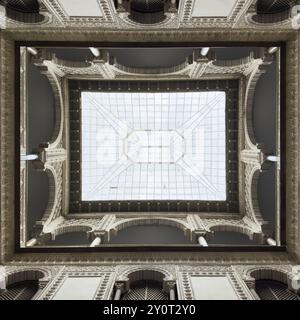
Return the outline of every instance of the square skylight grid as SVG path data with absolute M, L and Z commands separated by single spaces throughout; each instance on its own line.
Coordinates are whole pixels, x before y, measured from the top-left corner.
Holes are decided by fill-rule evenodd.
M 207 92 L 101 92 L 81 92 L 82 139 L 81 160 L 82 201 L 165 200 L 226 201 L 226 129 L 225 118 L 226 94 L 222 91 L 209 91 Z

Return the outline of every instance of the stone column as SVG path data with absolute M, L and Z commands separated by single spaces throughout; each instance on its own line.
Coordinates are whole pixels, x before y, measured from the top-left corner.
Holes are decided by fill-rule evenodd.
M 2 266 L 0 266 L 0 292 L 6 289 L 5 271 L 5 268 Z
M 175 289 L 175 283 L 170 283 L 169 285 L 170 289 L 169 292 L 169 300 L 176 300 Z
M 260 300 L 260 299 L 257 293 L 256 294 L 255 285 L 255 279 L 251 278 L 251 280 L 245 280 L 245 282 L 250 291 L 252 295 L 255 300 Z
M 199 236 L 198 238 L 198 242 L 201 247 L 208 247 L 208 244 L 206 240 L 203 236 Z
M 114 300 L 120 300 L 122 292 L 124 287 L 124 283 L 115 283 L 116 291 L 115 290 Z
M 163 291 L 167 293 L 169 296 L 169 300 L 176 300 L 176 282 L 173 278 L 172 280 L 168 279 L 164 279 L 163 284 Z
M 101 243 L 101 238 L 100 237 L 96 237 L 92 242 L 90 245 L 90 247 L 96 247 L 100 245 Z

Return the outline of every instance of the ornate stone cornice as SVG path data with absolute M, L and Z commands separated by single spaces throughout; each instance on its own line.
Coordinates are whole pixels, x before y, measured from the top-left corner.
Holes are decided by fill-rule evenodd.
M 135 79 L 133 80 L 144 79 L 150 80 L 157 79 L 161 80 L 192 79 L 224 79 L 237 78 L 250 73 L 261 63 L 261 59 L 253 52 L 248 56 L 241 59 L 227 60 L 217 60 L 214 54 L 209 53 L 207 57 L 202 57 L 198 49 L 193 50 L 192 59 L 190 63 L 188 56 L 183 63 L 169 67 L 155 68 L 135 68 L 122 65 L 114 58 L 109 56 L 108 52 L 104 50 L 100 50 L 100 56 L 90 61 L 82 62 L 75 62 L 58 59 L 55 54 L 51 54 L 44 49 L 39 51 L 38 59 L 39 63 L 35 62 L 36 65 L 46 66 L 56 74 L 62 77 L 65 76 L 74 79 L 120 79 L 124 80 L 129 79 Z

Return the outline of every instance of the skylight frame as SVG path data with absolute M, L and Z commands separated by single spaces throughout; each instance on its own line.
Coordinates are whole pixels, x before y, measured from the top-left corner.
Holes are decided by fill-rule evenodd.
M 106 81 L 69 80 L 70 112 L 70 128 L 71 132 L 70 139 L 71 152 L 70 171 L 70 201 L 69 205 L 70 213 L 91 212 L 155 212 L 159 211 L 166 212 L 239 212 L 238 189 L 239 191 L 238 167 L 238 80 L 224 80 L 178 81 Z M 226 95 L 226 183 L 227 194 L 225 201 L 175 200 L 133 200 L 101 201 L 82 201 L 81 196 L 82 192 L 81 177 L 82 168 L 81 157 L 81 91 L 102 92 L 153 92 L 216 91 L 224 91 Z M 230 168 L 231 174 L 227 173 Z M 76 111 L 80 109 L 80 113 Z
M 202 201 L 226 201 L 226 156 L 225 117 L 226 95 L 224 91 L 168 92 L 97 92 L 81 91 L 81 137 L 82 141 L 81 160 L 82 165 L 81 176 L 81 201 L 170 201 L 174 200 L 187 201 L 195 200 Z

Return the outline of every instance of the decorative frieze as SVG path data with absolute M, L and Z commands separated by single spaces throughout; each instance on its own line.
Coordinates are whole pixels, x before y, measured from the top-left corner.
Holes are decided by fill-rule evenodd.
M 100 56 L 90 61 L 84 62 L 76 62 L 59 59 L 53 54 L 48 53 L 45 49 L 39 51 L 38 61 L 43 61 L 42 65 L 46 66 L 59 76 L 74 79 L 124 79 L 142 80 L 145 79 L 149 80 L 154 79 L 162 80 L 166 79 L 170 80 L 185 79 L 237 79 L 243 75 L 247 76 L 261 64 L 261 59 L 256 52 L 251 52 L 250 55 L 241 59 L 225 60 L 218 60 L 214 55 L 210 54 L 206 57 L 201 56 L 198 49 L 194 49 L 191 62 L 188 56 L 185 62 L 170 67 L 152 68 L 130 67 L 122 65 L 114 58 L 109 56 L 107 50 L 100 50 Z
M 193 291 L 192 284 L 192 277 L 223 277 L 227 279 L 233 288 L 238 300 L 254 300 L 249 290 L 245 284 L 230 266 L 226 267 L 216 266 L 190 266 L 186 265 L 184 266 L 179 266 L 177 270 L 177 275 L 178 279 L 177 283 L 178 293 L 178 300 L 190 300 L 197 299 Z

